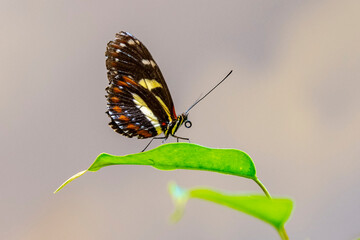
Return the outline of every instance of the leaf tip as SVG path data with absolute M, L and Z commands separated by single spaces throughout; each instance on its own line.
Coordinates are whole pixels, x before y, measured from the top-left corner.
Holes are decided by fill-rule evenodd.
M 82 171 L 74 175 L 67 180 L 58 188 L 52 193 L 56 194 L 58 192 L 69 183 L 75 179 L 81 176 L 89 170 L 85 170 L 83 171 Z

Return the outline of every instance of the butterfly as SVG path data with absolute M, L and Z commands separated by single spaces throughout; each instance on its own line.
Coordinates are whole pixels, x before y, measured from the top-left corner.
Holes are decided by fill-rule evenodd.
M 130 138 L 135 137 L 142 139 L 154 137 L 151 141 L 163 132 L 164 136 L 156 138 L 167 139 L 170 135 L 178 139 L 190 140 L 188 139 L 174 135 L 183 124 L 189 129 L 193 124 L 188 120 L 188 111 L 204 98 L 231 74 L 231 72 L 219 83 L 203 97 L 198 100 L 184 113 L 178 116 L 176 114 L 173 101 L 169 90 L 160 69 L 148 50 L 139 40 L 129 33 L 121 31 L 115 35 L 115 39 L 108 43 L 105 54 L 106 58 L 107 77 L 109 81 L 109 85 L 106 89 L 107 107 L 107 114 L 111 119 L 109 126 L 116 132 Z M 143 151 L 146 149 L 150 142 Z

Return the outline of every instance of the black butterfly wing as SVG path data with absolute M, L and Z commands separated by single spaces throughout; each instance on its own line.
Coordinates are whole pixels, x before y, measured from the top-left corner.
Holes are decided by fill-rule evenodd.
M 106 89 L 107 93 L 108 107 L 107 113 L 111 119 L 110 125 L 115 131 L 128 137 L 148 138 L 158 135 L 165 130 L 169 122 L 174 121 L 176 118 L 173 102 L 168 88 L 159 68 L 147 49 L 140 41 L 130 34 L 125 32 L 121 32 L 116 35 L 115 40 L 109 42 L 107 46 L 106 54 L 106 65 L 108 72 L 109 85 Z

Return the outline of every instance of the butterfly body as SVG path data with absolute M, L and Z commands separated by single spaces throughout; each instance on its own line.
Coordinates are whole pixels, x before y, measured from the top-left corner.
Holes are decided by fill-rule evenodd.
M 176 114 L 173 102 L 168 88 L 161 72 L 158 66 L 145 46 L 140 41 L 130 34 L 125 32 L 121 32 L 116 35 L 115 40 L 108 42 L 105 55 L 107 56 L 106 63 L 109 85 L 106 89 L 107 93 L 106 97 L 107 101 L 108 109 L 107 113 L 111 120 L 109 124 L 115 131 L 128 137 L 147 138 L 154 137 L 164 133 L 164 139 L 171 135 L 178 138 L 175 134 L 181 125 L 186 122 L 188 114 L 184 113 L 178 116 Z

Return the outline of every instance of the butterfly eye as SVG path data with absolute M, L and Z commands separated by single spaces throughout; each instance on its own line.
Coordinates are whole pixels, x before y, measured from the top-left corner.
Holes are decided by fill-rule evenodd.
M 186 119 L 185 123 L 184 123 L 186 128 L 191 128 L 192 124 L 191 121 L 187 120 Z

